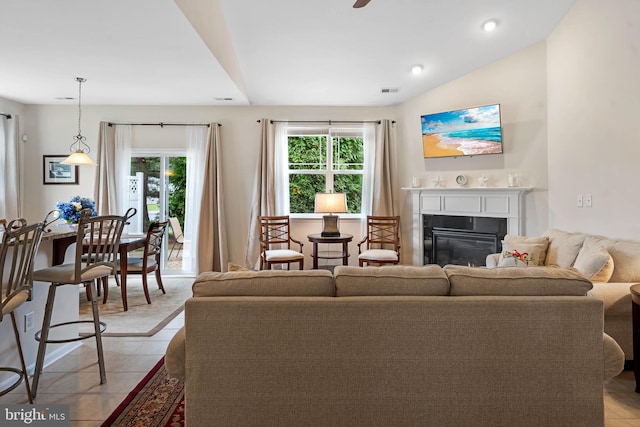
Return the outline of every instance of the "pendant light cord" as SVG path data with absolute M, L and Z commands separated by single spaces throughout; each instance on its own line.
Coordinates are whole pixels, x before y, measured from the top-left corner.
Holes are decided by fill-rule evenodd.
M 79 83 L 79 87 L 78 94 L 79 92 L 78 99 L 78 135 L 81 135 L 81 92 L 82 82 L 86 80 L 82 78 L 76 78 Z
M 78 96 L 78 134 L 74 137 L 74 141 L 71 145 L 71 152 L 81 151 L 87 154 L 90 152 L 90 148 L 86 142 L 86 137 L 82 136 L 81 131 L 81 91 L 82 83 L 86 81 L 86 79 L 81 77 L 76 77 L 76 81 L 79 83 Z M 72 148 L 76 145 L 76 149 Z

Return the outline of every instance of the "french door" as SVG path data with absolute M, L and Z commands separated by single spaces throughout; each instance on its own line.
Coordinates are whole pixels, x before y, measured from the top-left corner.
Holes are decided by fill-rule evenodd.
M 146 232 L 150 223 L 154 221 L 169 221 L 169 217 L 176 219 L 171 221 L 173 226 L 169 226 L 165 238 L 161 263 L 162 274 L 172 275 L 193 274 L 190 268 L 191 263 L 184 262 L 183 235 L 186 207 L 186 174 L 187 160 L 185 152 L 175 151 L 164 151 L 162 152 L 133 152 L 131 159 L 130 188 L 130 205 L 139 210 L 131 229 L 141 232 Z

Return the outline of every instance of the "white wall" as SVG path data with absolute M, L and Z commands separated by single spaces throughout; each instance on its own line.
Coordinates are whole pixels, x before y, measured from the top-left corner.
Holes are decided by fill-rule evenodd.
M 431 187 L 433 177 L 440 176 L 445 180 L 448 187 L 456 186 L 455 175 L 464 174 L 470 178 L 468 186 L 479 187 L 477 179 L 484 174 L 489 178 L 489 187 L 506 187 L 508 173 L 517 172 L 521 177 L 523 186 L 531 186 L 535 189 L 526 197 L 526 214 L 525 233 L 532 235 L 541 234 L 547 227 L 547 123 L 546 100 L 546 49 L 544 43 L 539 43 L 415 98 L 402 105 L 398 130 L 398 165 L 400 185 L 410 187 L 412 175 L 421 177 L 422 186 Z M 501 103 L 501 115 L 503 130 L 504 154 L 468 157 L 429 159 L 423 159 L 420 115 L 483 105 Z M 410 193 L 402 194 L 403 256 L 405 260 L 410 259 L 411 214 Z
M 549 222 L 551 226 L 568 230 L 588 232 L 615 237 L 640 239 L 640 207 L 638 189 L 640 175 L 640 0 L 578 0 L 573 8 L 548 39 L 548 68 L 549 160 Z M 575 201 L 578 194 L 592 194 L 593 208 L 578 208 Z
M 83 106 L 82 131 L 94 153 L 97 149 L 98 125 L 100 121 L 172 123 L 215 121 L 221 123 L 223 170 L 223 183 L 230 261 L 243 264 L 249 224 L 250 204 L 253 192 L 254 174 L 260 137 L 260 125 L 257 120 L 263 118 L 286 120 L 376 120 L 383 118 L 395 119 L 394 108 L 334 107 L 181 107 L 177 106 L 161 107 L 137 106 Z M 87 196 L 93 196 L 95 168 L 80 167 L 79 185 L 42 185 L 42 155 L 67 153 L 77 129 L 77 107 L 45 106 L 28 106 L 30 118 L 26 131 L 29 136 L 26 164 L 33 170 L 26 177 L 26 186 L 29 196 L 25 206 L 28 219 L 35 220 L 55 206 L 57 201 L 65 201 L 77 194 Z M 149 148 L 156 141 L 158 148 L 169 148 L 173 146 L 184 146 L 186 127 L 134 127 L 134 136 Z M 312 245 L 305 239 L 307 234 L 318 232 L 321 228 L 320 220 L 295 222 L 293 230 L 297 238 L 306 242 L 304 252 L 309 256 Z M 360 237 L 359 224 L 343 221 L 344 231 Z M 309 267 L 312 260 L 308 257 L 306 262 Z M 354 243 L 351 253 L 358 250 Z

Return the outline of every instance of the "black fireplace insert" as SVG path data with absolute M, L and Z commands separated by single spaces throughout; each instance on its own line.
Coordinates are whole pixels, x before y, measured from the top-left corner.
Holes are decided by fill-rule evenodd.
M 441 265 L 452 264 L 478 266 L 484 266 L 487 254 L 502 251 L 501 243 L 507 231 L 507 218 L 496 218 L 461 216 L 433 215 L 423 215 L 424 239 L 424 264 L 437 264 Z

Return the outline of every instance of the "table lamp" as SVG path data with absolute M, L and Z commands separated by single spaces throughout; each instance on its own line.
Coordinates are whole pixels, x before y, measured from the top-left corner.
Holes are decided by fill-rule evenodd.
M 338 226 L 338 216 L 332 214 L 337 213 L 347 213 L 346 193 L 334 193 L 330 192 L 328 193 L 316 193 L 315 200 L 315 207 L 314 211 L 317 213 L 329 213 L 329 215 L 323 215 L 323 229 L 320 236 L 327 237 L 331 237 L 340 236 L 340 232 Z

